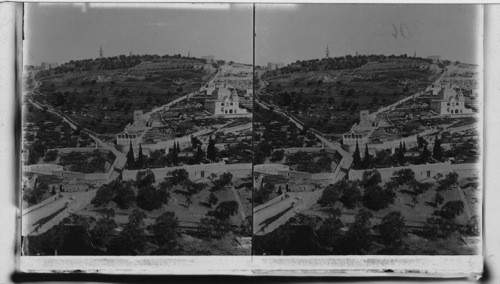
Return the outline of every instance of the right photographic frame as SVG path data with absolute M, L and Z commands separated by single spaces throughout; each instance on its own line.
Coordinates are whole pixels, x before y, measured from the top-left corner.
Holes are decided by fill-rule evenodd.
M 253 119 L 253 143 L 254 155 L 253 178 L 253 256 L 395 255 L 416 256 L 478 256 L 482 254 L 482 107 L 483 101 L 482 70 L 483 6 L 477 5 L 322 4 L 284 5 L 255 4 L 255 65 Z

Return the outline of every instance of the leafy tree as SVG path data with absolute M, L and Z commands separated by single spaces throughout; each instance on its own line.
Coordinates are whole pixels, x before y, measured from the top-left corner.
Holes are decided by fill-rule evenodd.
M 55 161 L 57 159 L 58 155 L 58 150 L 54 149 L 55 150 L 51 150 L 47 151 L 46 155 L 45 156 L 44 161 L 47 162 Z
M 98 207 L 105 206 L 114 199 L 114 192 L 110 185 L 103 185 L 98 189 L 94 198 L 92 199 L 91 203 Z
M 271 162 L 275 162 L 280 161 L 283 159 L 284 155 L 284 150 L 274 150 L 272 153 L 270 160 Z
M 368 208 L 376 211 L 387 208 L 391 204 L 393 204 L 396 195 L 392 190 L 386 189 L 382 189 L 379 185 L 365 188 L 363 199 L 363 205 Z
M 266 157 L 265 153 L 260 150 L 258 148 L 254 150 L 253 160 L 253 164 L 255 165 L 259 164 L 263 164 L 265 161 Z
M 333 184 L 328 186 L 323 190 L 322 195 L 318 201 L 318 203 L 322 206 L 333 206 L 340 199 L 341 195 L 341 189 L 345 187 L 347 187 L 347 183 L 345 180 L 341 180 Z
M 213 162 L 217 160 L 217 150 L 215 146 L 215 140 L 212 139 L 212 136 L 210 136 L 207 148 L 207 159 L 208 159 Z
M 346 234 L 340 241 L 338 248 L 339 252 L 346 254 L 367 254 L 372 244 L 371 227 L 370 218 L 373 217 L 372 213 L 366 210 L 362 209 L 355 215 L 355 221 L 350 225 L 349 230 Z
M 460 200 L 455 200 L 453 201 L 449 201 L 443 205 L 443 207 L 438 211 L 434 213 L 433 214 L 433 215 L 437 215 L 448 221 L 452 220 L 457 216 L 458 216 L 464 212 L 464 205 L 462 201 Z
M 220 238 L 231 229 L 228 223 L 222 220 L 215 218 L 206 217 L 201 219 L 199 224 L 198 226 L 201 232 L 202 232 L 209 237 L 218 238 Z
M 454 230 L 454 226 L 448 221 L 441 218 L 430 217 L 426 221 L 423 228 L 423 234 L 427 237 L 432 239 L 441 238 L 446 238 L 450 236 L 450 235 Z
M 415 180 L 410 184 L 410 186 L 415 194 L 418 195 L 422 194 L 426 192 L 433 187 L 433 184 L 429 182 L 419 182 Z
M 218 191 L 224 189 L 224 188 L 232 183 L 232 179 L 233 175 L 229 172 L 222 173 L 218 180 L 214 180 L 213 183 L 214 186 L 211 189 L 211 191 Z
M 128 209 L 133 203 L 136 199 L 135 193 L 132 187 L 132 186 L 131 182 L 122 181 L 116 189 L 116 193 L 114 198 L 113 200 L 120 208 L 124 209 Z
M 129 150 L 127 154 L 127 168 L 131 169 L 135 169 L 136 165 L 135 164 L 135 159 L 133 149 L 131 141 L 130 143 Z
M 191 139 L 192 149 L 196 149 L 198 146 L 202 144 L 202 142 L 196 137 L 192 136 Z
M 167 191 L 167 192 L 171 190 L 174 185 L 172 181 L 172 179 L 167 177 L 164 181 L 159 184 L 159 189 L 162 190 Z
M 374 170 L 366 171 L 363 174 L 361 184 L 364 188 L 375 186 L 381 183 L 381 176 L 379 171 L 375 169 Z
M 183 183 L 183 188 L 187 190 L 189 195 L 190 196 L 191 196 L 198 193 L 202 190 L 207 186 L 205 183 L 196 183 L 189 180 Z
M 439 185 L 436 190 L 439 192 L 442 191 L 446 191 L 450 189 L 453 186 L 458 184 L 458 177 L 459 177 L 458 173 L 454 172 L 451 172 L 447 174 L 444 179 L 437 180 Z
M 189 173 L 184 169 L 176 169 L 169 173 L 172 176 L 169 178 L 173 185 L 181 185 L 185 182 L 189 180 Z
M 112 210 L 112 214 L 104 214 L 104 216 L 98 220 L 92 230 L 89 232 L 94 246 L 107 247 L 107 246 L 111 240 L 112 236 L 111 234 L 113 230 L 118 226 L 111 215 L 114 215 L 114 209 L 109 209 Z
M 138 194 L 136 199 L 137 203 L 137 206 L 145 210 L 151 211 L 152 210 L 158 209 L 162 207 L 162 200 L 160 191 L 151 186 L 146 186 L 148 187 L 143 187 L 139 189 Z
M 326 246 L 332 247 L 335 245 L 339 238 L 340 234 L 340 230 L 342 229 L 343 225 L 340 219 L 338 218 L 326 218 L 321 225 L 321 227 L 317 230 L 318 242 Z
M 218 201 L 218 199 L 215 195 L 214 193 L 210 193 L 207 199 L 208 204 L 210 204 L 210 206 L 216 205 Z
M 164 213 L 157 218 L 155 224 L 151 226 L 151 231 L 155 236 L 157 243 L 162 249 L 163 253 L 172 253 L 177 251 L 177 243 L 176 239 L 180 236 L 179 226 L 179 222 L 174 212 L 169 212 Z
M 150 169 L 143 171 L 138 171 L 137 173 L 136 180 L 136 184 L 139 189 L 148 187 L 152 186 L 155 182 L 155 176 L 154 174 Z
M 414 171 L 409 168 L 405 168 L 394 172 L 392 177 L 391 178 L 392 181 L 396 182 L 400 185 L 407 185 L 412 184 L 415 180 L 415 175 Z
M 403 240 L 407 233 L 405 227 L 405 220 L 402 216 L 400 212 L 396 211 L 392 211 L 383 217 L 381 224 L 377 227 L 382 239 L 383 243 L 387 248 L 383 251 L 394 253 L 401 249 L 403 245 Z
M 37 204 L 42 201 L 43 195 L 48 191 L 48 187 L 49 186 L 44 183 L 38 183 L 32 190 L 28 190 L 24 192 L 23 196 L 23 200 L 24 200 L 31 204 Z
M 359 183 L 356 181 L 347 181 L 347 186 L 341 187 L 341 191 L 342 195 L 340 199 L 338 200 L 348 209 L 353 209 L 357 206 L 361 199 L 361 194 L 359 186 Z
M 209 211 L 206 216 L 212 216 L 218 219 L 222 220 L 226 220 L 238 212 L 238 203 L 235 201 L 223 201 L 216 207 L 214 211 Z
M 433 202 L 438 205 L 442 204 L 444 202 L 444 198 L 442 196 L 439 192 L 436 192 L 435 196 L 434 194 Z
M 123 230 L 118 237 L 114 238 L 109 247 L 108 248 L 108 253 L 112 255 L 136 255 L 141 254 L 141 252 L 145 246 L 146 242 L 145 229 L 145 224 L 144 219 L 146 218 L 146 214 L 142 211 L 135 208 L 131 215 L 129 215 L 128 223 L 124 226 Z

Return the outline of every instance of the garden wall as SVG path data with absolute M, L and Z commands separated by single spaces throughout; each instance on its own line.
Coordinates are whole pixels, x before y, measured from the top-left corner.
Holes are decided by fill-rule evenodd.
M 156 182 L 160 182 L 164 180 L 168 173 L 177 169 L 182 169 L 186 170 L 189 174 L 189 179 L 194 180 L 208 177 L 213 173 L 218 175 L 222 173 L 227 171 L 234 172 L 242 171 L 249 172 L 252 170 L 252 163 L 240 164 L 227 164 L 220 162 L 221 163 L 216 163 L 193 165 L 187 165 L 175 167 L 165 167 L 163 168 L 149 169 L 154 173 Z M 122 174 L 122 179 L 126 181 L 131 180 L 135 181 L 139 171 L 147 171 L 145 170 L 124 170 Z
M 469 164 L 452 164 L 448 162 L 443 163 L 430 164 L 418 165 L 414 165 L 398 167 L 384 168 L 375 169 L 380 172 L 382 181 L 385 182 L 389 181 L 395 172 L 402 169 L 412 169 L 415 173 L 415 180 L 422 180 L 428 178 L 433 178 L 437 173 L 444 174 L 454 171 L 458 173 L 460 176 L 466 175 L 468 176 L 477 174 L 479 170 L 478 168 L 478 164 L 471 163 Z M 353 170 L 351 169 L 348 174 L 348 179 L 352 181 L 353 180 L 361 180 L 364 172 L 369 170 Z

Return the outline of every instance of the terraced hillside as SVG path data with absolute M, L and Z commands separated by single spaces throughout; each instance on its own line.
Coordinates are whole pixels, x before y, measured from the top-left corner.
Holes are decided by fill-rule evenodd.
M 40 71 L 35 78 L 42 84 L 38 90 L 36 99 L 43 103 L 46 103 L 63 112 L 79 124 L 98 133 L 116 133 L 122 131 L 124 126 L 131 121 L 134 110 L 140 110 L 147 111 L 153 107 L 167 103 L 183 95 L 196 90 L 215 72 L 215 68 L 199 59 L 189 58 L 140 58 L 143 62 L 125 56 L 122 64 L 114 63 L 117 68 L 112 69 L 101 60 L 97 59 L 90 62 L 82 63 L 69 62 L 53 70 Z M 129 67 L 131 62 L 138 65 Z M 123 66 L 128 68 L 118 68 Z

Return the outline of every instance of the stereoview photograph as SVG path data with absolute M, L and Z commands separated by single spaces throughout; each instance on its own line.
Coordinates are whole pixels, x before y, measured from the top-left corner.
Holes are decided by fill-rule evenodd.
M 25 5 L 24 88 L 22 112 L 23 119 L 22 233 L 22 255 L 249 255 L 251 251 L 252 191 L 252 33 L 253 5 L 231 5 L 222 10 L 213 4 L 179 7 L 160 4 L 147 8 L 137 5 L 132 7 L 91 3 L 78 5 L 30 3 Z
M 22 92 L 21 222 L 20 253 L 30 269 L 41 270 L 64 259 L 77 267 L 81 256 L 99 257 L 111 272 L 116 258 L 131 266 L 138 259 L 174 261 L 167 266 L 174 274 L 218 267 L 234 273 L 270 273 L 280 265 L 299 273 L 303 267 L 333 269 L 327 261 L 334 260 L 346 270 L 369 271 L 362 261 L 372 256 L 373 264 L 407 265 L 394 255 L 412 261 L 414 272 L 436 256 L 451 257 L 442 267 L 463 271 L 450 260 L 454 257 L 479 274 L 482 250 L 483 45 L 483 9 L 480 5 L 320 4 L 240 4 L 28 3 L 24 5 Z M 163 267 L 143 262 L 143 267 Z
M 482 37 L 480 6 L 469 5 L 343 5 L 308 4 L 290 7 L 285 5 L 256 5 L 256 79 L 254 107 L 254 193 L 253 254 L 259 255 L 481 255 L 481 189 L 480 152 L 481 130 L 479 123 L 482 98 L 480 83 L 482 70 L 479 66 Z

